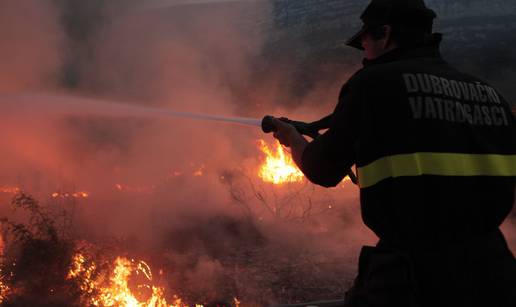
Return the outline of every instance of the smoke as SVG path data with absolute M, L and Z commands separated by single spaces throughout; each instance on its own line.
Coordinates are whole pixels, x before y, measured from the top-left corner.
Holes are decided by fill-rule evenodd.
M 259 138 L 273 139 L 259 130 L 184 119 L 144 118 L 129 116 L 104 116 L 85 111 L 101 99 L 134 106 L 146 106 L 201 113 L 261 118 L 266 112 L 295 115 L 308 120 L 329 111 L 338 90 L 336 85 L 317 87 L 304 97 L 290 97 L 284 85 L 288 76 L 282 69 L 275 69 L 262 57 L 267 31 L 254 26 L 270 18 L 271 8 L 267 1 L 230 2 L 223 4 L 156 6 L 134 1 L 32 1 L 21 4 L 2 1 L 0 5 L 3 23 L 0 59 L 7 69 L 0 71 L 1 101 L 3 108 L 0 124 L 1 167 L 0 185 L 21 187 L 54 210 L 70 212 L 73 236 L 101 245 L 114 240 L 128 252 L 155 260 L 170 270 L 167 276 L 171 290 L 188 289 L 190 298 L 208 301 L 225 300 L 234 296 L 260 304 L 283 300 L 304 300 L 341 296 L 355 272 L 355 259 L 360 245 L 374 242 L 374 236 L 361 225 L 356 191 L 351 185 L 330 192 L 308 185 L 278 190 L 260 181 L 256 175 L 261 155 L 256 143 Z M 306 283 L 329 285 L 316 293 L 293 293 L 306 287 Z M 88 193 L 88 198 L 51 197 L 52 193 L 69 194 L 81 191 Z M 270 291 L 274 283 L 293 287 Z M 303 101 L 320 100 L 320 106 L 307 106 Z M 300 107 L 295 110 L 284 108 L 295 100 Z M 7 205 L 1 208 L 3 215 L 13 216 Z M 5 193 L 0 196 L 6 204 L 11 195 Z
M 35 90 L 45 88 L 51 88 L 56 85 L 56 81 L 62 65 L 62 51 L 64 35 L 58 19 L 56 8 L 51 0 L 30 0 L 20 2 L 0 1 L 0 18 L 1 22 L 0 31 L 0 65 L 2 69 L 0 73 L 0 91 Z
M 233 296 L 262 305 L 280 300 L 284 302 L 341 297 L 355 273 L 358 251 L 361 245 L 374 243 L 375 237 L 361 224 L 357 189 L 349 184 L 330 190 L 304 185 L 293 185 L 278 189 L 262 183 L 256 175 L 261 155 L 257 147 L 257 139 L 273 140 L 256 129 L 180 119 L 104 116 L 85 111 L 100 101 L 112 101 L 130 106 L 163 108 L 198 113 L 259 118 L 268 113 L 290 116 L 300 120 L 314 120 L 331 112 L 341 85 L 356 68 L 357 55 L 348 53 L 334 65 L 327 61 L 306 63 L 310 73 L 300 77 L 298 58 L 290 59 L 290 45 L 275 49 L 269 36 L 276 26 L 270 1 L 207 1 L 201 6 L 169 1 L 65 1 L 36 0 L 20 3 L 0 1 L 0 19 L 6 25 L 0 28 L 0 62 L 5 69 L 0 70 L 0 144 L 1 186 L 19 186 L 52 208 L 70 211 L 74 237 L 100 245 L 116 242 L 120 250 L 152 260 L 156 266 L 167 268 L 166 278 L 172 291 L 188 289 L 190 297 L 207 301 L 224 300 Z M 88 192 L 89 198 L 50 198 L 55 191 L 62 193 Z M 3 215 L 12 215 L 7 205 L 0 208 Z M 5 204 L 11 195 L 3 193 L 0 197 Z M 269 57 L 271 48 L 283 55 Z

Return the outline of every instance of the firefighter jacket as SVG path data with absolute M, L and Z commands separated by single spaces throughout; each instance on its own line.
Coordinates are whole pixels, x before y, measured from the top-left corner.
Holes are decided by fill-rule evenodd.
M 351 166 L 356 165 L 359 179 L 362 219 L 389 246 L 419 248 L 444 246 L 496 230 L 511 211 L 515 196 L 516 168 L 516 129 L 510 106 L 492 86 L 474 77 L 458 71 L 441 58 L 437 43 L 411 50 L 396 49 L 372 61 L 365 61 L 363 67 L 342 88 L 338 103 L 332 115 L 330 128 L 305 148 L 300 167 L 308 179 L 317 184 L 328 187 L 337 185 L 344 177 Z

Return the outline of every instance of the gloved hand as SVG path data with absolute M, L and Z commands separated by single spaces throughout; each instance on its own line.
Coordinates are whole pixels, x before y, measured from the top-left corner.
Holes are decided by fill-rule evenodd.
M 276 118 L 271 118 L 271 124 L 275 127 L 273 134 L 276 139 L 283 145 L 287 147 L 291 147 L 294 140 L 301 140 L 306 143 L 306 139 L 303 138 L 298 130 L 291 124 L 283 120 Z
M 312 123 L 306 123 L 304 122 L 291 120 L 285 117 L 282 117 L 278 119 L 280 120 L 291 125 L 295 127 L 296 129 L 300 134 L 308 136 L 314 139 L 319 136 L 319 130 L 316 126 L 311 124 Z
M 283 117 L 275 120 L 280 120 L 280 121 L 293 126 L 300 134 L 308 136 L 314 139 L 319 136 L 319 130 L 328 128 L 327 123 L 329 116 L 323 119 L 312 123 L 307 123 L 299 121 L 294 121 L 289 119 L 285 117 Z M 277 129 L 273 123 L 274 117 L 268 115 L 263 118 L 262 123 L 262 128 L 263 132 L 268 133 L 274 132 Z

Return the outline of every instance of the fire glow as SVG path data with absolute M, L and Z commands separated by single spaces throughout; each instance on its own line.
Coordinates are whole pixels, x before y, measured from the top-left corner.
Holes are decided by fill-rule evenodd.
M 127 184 L 116 183 L 114 186 L 117 191 L 122 192 L 130 192 L 142 194 L 153 194 L 157 186 L 153 185 L 146 186 L 142 185 L 136 186 L 125 185 Z
M 263 140 L 259 140 L 259 147 L 265 155 L 265 160 L 259 170 L 258 175 L 263 181 L 277 185 L 287 183 L 291 183 L 302 182 L 304 179 L 304 175 L 298 168 L 290 155 L 285 153 L 283 146 L 277 142 L 275 147 L 271 147 Z
M 63 192 L 57 191 L 52 193 L 51 192 L 50 196 L 55 199 L 58 198 L 88 198 L 90 197 L 90 193 L 85 191 L 69 192 Z M 19 193 L 23 190 L 21 188 L 14 186 L 0 186 L 0 193 L 11 194 L 15 195 Z

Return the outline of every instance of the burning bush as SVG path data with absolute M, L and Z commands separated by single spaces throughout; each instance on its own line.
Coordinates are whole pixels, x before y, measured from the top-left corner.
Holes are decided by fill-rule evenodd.
M 23 193 L 18 193 L 11 202 L 15 209 L 22 209 L 27 215 L 27 223 L 16 223 L 7 219 L 2 219 L 4 248 L 1 266 L 0 287 L 0 297 L 4 306 L 159 306 L 188 307 L 178 296 L 173 296 L 171 304 L 166 302 L 164 288 L 154 285 L 152 271 L 145 262 L 118 256 L 114 261 L 109 261 L 109 252 L 86 242 L 69 240 L 68 229 L 60 229 L 56 224 L 56 217 L 52 215 L 33 198 Z

